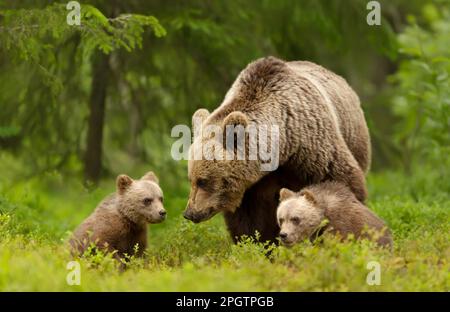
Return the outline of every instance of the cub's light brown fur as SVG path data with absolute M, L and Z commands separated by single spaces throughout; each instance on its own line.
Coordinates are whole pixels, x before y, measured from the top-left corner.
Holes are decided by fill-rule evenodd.
M 307 187 L 296 193 L 284 188 L 280 192 L 280 198 L 281 202 L 277 211 L 277 219 L 280 226 L 280 234 L 281 240 L 285 245 L 290 246 L 305 239 L 314 239 L 316 236 L 325 231 L 340 235 L 344 240 L 349 234 L 353 234 L 357 238 L 362 236 L 368 238 L 376 238 L 378 244 L 382 246 L 392 246 L 392 237 L 384 222 L 365 206 L 355 198 L 355 196 L 346 185 L 336 182 L 326 182 Z
M 147 223 L 160 223 L 166 218 L 166 212 L 163 206 L 163 194 L 161 189 L 158 184 L 158 180 L 153 172 L 149 172 L 138 180 L 134 180 L 125 175 L 119 175 L 116 182 L 117 186 L 117 191 L 104 199 L 93 212 L 75 231 L 70 241 L 73 254 L 81 255 L 92 242 L 99 248 L 110 252 L 117 251 L 116 257 L 122 257 L 126 254 L 131 255 L 135 255 L 134 247 L 138 244 L 137 256 L 141 256 L 147 247 Z
M 340 181 L 349 186 L 362 203 L 366 198 L 365 173 L 369 168 L 371 155 L 369 134 L 358 97 L 344 79 L 318 65 L 308 62 L 286 62 L 273 57 L 256 60 L 247 66 L 239 75 L 219 107 L 210 114 L 204 109 L 198 110 L 193 117 L 201 126 L 218 125 L 224 129 L 227 125 L 277 125 L 280 130 L 279 158 L 281 166 L 274 172 L 269 173 L 260 170 L 261 162 L 246 160 L 195 160 L 191 157 L 188 163 L 188 173 L 191 184 L 191 189 L 185 217 L 197 223 L 208 219 L 219 212 L 226 212 L 226 221 L 232 237 L 243 234 L 252 235 L 255 230 L 267 232 L 267 236 L 274 240 L 273 229 L 277 227 L 275 215 L 279 189 L 284 186 L 291 187 L 296 190 L 307 185 L 328 180 Z M 190 153 L 210 142 L 211 138 L 195 136 Z M 284 171 L 289 175 L 289 179 L 283 179 Z M 283 184 L 288 180 L 292 181 L 291 186 Z M 266 196 L 265 200 L 261 201 L 259 196 Z

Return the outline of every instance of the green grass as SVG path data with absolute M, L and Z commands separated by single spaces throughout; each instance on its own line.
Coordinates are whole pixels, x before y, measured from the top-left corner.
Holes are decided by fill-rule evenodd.
M 450 291 L 450 203 L 448 186 L 438 176 L 422 170 L 416 176 L 408 178 L 399 173 L 389 172 L 369 176 L 370 196 L 369 206 L 388 223 L 392 230 L 395 244 L 392 252 L 377 248 L 368 241 L 342 243 L 328 236 L 322 244 L 303 243 L 290 249 L 282 247 L 274 248 L 269 257 L 264 246 L 248 239 L 238 245 L 232 245 L 221 216 L 197 225 L 186 221 L 180 216 L 187 200 L 188 182 L 180 182 L 181 186 L 166 185 L 161 176 L 169 216 L 165 223 L 150 226 L 148 251 L 144 259 L 132 259 L 129 268 L 121 274 L 117 269 L 117 263 L 108 256 L 99 255 L 81 259 L 81 286 L 70 286 L 66 284 L 67 262 L 72 260 L 66 245 L 68 235 L 92 210 L 104 196 L 114 190 L 114 179 L 103 181 L 97 189 L 89 192 L 77 180 L 63 179 L 59 174 L 50 174 L 20 182 L 2 178 L 0 184 L 0 290 L 5 291 L 349 291 Z M 369 261 L 378 261 L 381 266 L 381 286 L 370 286 L 365 282 L 369 270 L 365 267 Z

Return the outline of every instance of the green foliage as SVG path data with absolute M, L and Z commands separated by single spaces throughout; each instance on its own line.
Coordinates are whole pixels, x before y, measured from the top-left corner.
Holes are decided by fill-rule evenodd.
M 89 113 L 86 103 L 90 94 L 91 56 L 97 49 L 105 53 L 111 53 L 122 48 L 129 52 L 137 48 L 142 48 L 146 28 L 152 29 L 157 38 L 166 35 L 165 30 L 154 16 L 139 14 L 122 14 L 112 18 L 107 17 L 96 8 L 88 4 L 83 4 L 81 10 L 81 26 L 69 26 L 66 21 L 67 11 L 65 5 L 56 3 L 40 9 L 31 8 L 10 10 L 0 10 L 0 56 L 8 61 L 0 63 L 0 76 L 2 111 L 0 118 L 0 147 L 19 149 L 35 173 L 64 168 L 73 171 L 79 171 L 83 154 L 83 142 L 86 129 L 86 120 Z
M 403 150 L 405 166 L 411 166 L 413 161 L 437 161 L 441 163 L 443 170 L 449 166 L 448 159 L 450 148 L 450 54 L 449 46 L 450 38 L 450 12 L 448 7 L 442 7 L 427 3 L 423 8 L 423 15 L 426 22 L 426 26 L 420 26 L 413 16 L 409 16 L 409 24 L 398 37 L 400 52 L 403 56 L 396 74 L 392 76 L 391 80 L 396 86 L 395 96 L 392 101 L 395 115 L 399 117 L 398 130 L 396 134 L 397 141 Z
M 221 217 L 216 217 L 206 223 L 192 224 L 181 217 L 182 205 L 186 199 L 186 194 L 177 194 L 175 189 L 166 190 L 166 208 L 170 216 L 165 223 L 149 226 L 149 247 L 143 259 L 129 257 L 126 271 L 119 273 L 119 263 L 109 254 L 96 253 L 77 259 L 81 265 L 81 286 L 67 286 L 66 281 L 66 263 L 72 260 L 67 246 L 67 235 L 93 208 L 103 197 L 114 189 L 113 180 L 103 184 L 93 193 L 87 193 L 77 181 L 62 181 L 54 176 L 5 188 L 7 181 L 0 180 L 0 289 L 14 291 L 58 290 L 67 291 L 434 291 L 450 291 L 450 277 L 448 273 L 450 267 L 450 201 L 446 186 L 434 183 L 434 190 L 419 191 L 415 196 L 404 190 L 411 189 L 418 190 L 423 186 L 420 180 L 405 178 L 400 172 L 386 174 L 373 174 L 369 177 L 370 199 L 369 206 L 388 223 L 393 233 L 394 247 L 392 251 L 377 248 L 372 241 L 351 241 L 342 243 L 329 236 L 319 243 L 304 242 L 289 249 L 263 243 L 256 243 L 252 238 L 244 238 L 237 245 L 233 245 Z M 378 261 L 381 266 L 381 286 L 368 286 L 365 279 L 369 271 L 366 266 L 369 261 Z
M 166 32 L 155 17 L 136 14 L 122 14 L 115 18 L 106 18 L 99 10 L 92 6 L 88 5 L 83 5 L 83 16 L 81 28 L 82 37 L 86 49 L 90 51 L 98 47 L 107 54 L 121 47 L 130 52 L 136 48 L 142 48 L 143 36 L 145 26 L 149 26 L 155 33 L 157 37 L 165 36 Z
M 22 59 L 26 61 L 31 60 L 38 62 L 47 54 L 52 52 L 58 45 L 68 40 L 72 36 L 79 33 L 83 43 L 84 53 L 89 53 L 97 48 L 101 49 L 105 54 L 122 47 L 130 52 L 137 47 L 142 48 L 142 39 L 144 31 L 144 27 L 149 26 L 158 38 L 163 36 L 167 33 L 155 17 L 138 14 L 122 14 L 114 18 L 108 18 L 94 6 L 86 4 L 82 4 L 81 15 L 81 25 L 69 25 L 66 20 L 68 12 L 64 4 L 57 3 L 41 9 L 0 10 L 3 21 L 0 36 L 6 50 L 12 50 Z

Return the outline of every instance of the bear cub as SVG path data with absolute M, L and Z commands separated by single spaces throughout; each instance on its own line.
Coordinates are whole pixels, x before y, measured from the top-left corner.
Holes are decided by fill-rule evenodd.
M 166 211 L 163 206 L 163 193 L 158 183 L 158 179 L 153 172 L 149 172 L 138 180 L 134 180 L 126 175 L 118 175 L 116 182 L 116 192 L 106 197 L 97 207 L 94 211 L 75 231 L 70 241 L 73 255 L 82 255 L 92 242 L 98 249 L 109 252 L 117 251 L 114 255 L 117 259 L 123 258 L 125 254 L 130 255 L 142 256 L 147 246 L 147 223 L 161 223 L 166 217 Z M 138 244 L 137 251 L 134 247 Z
M 280 238 L 282 243 L 286 246 L 291 246 L 300 241 L 307 239 L 313 240 L 324 233 L 325 231 L 334 234 L 339 234 L 344 240 L 349 234 L 353 234 L 357 238 L 363 237 L 376 240 L 379 245 L 388 247 L 392 247 L 392 238 L 389 230 L 383 221 L 357 199 L 348 187 L 341 183 L 333 181 L 329 181 L 306 187 L 297 193 L 285 188 L 280 190 L 280 202 L 277 212 L 277 220 L 280 227 Z

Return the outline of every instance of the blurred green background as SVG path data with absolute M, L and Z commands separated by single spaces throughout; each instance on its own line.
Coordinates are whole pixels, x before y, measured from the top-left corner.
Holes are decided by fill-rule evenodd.
M 346 78 L 360 96 L 372 136 L 373 152 L 373 170 L 400 168 L 411 172 L 414 163 L 432 162 L 434 167 L 442 165 L 449 151 L 449 32 L 449 1 L 381 1 L 382 26 L 370 26 L 366 23 L 367 1 L 356 0 L 344 1 L 81 1 L 82 26 L 66 25 L 66 2 L 50 1 L 4 1 L 0 3 L 0 139 L 1 157 L 11 157 L 19 163 L 8 178 L 15 180 L 56 170 L 66 176 L 74 176 L 97 183 L 100 178 L 112 177 L 121 172 L 140 174 L 144 168 L 152 168 L 175 186 L 185 175 L 185 164 L 172 161 L 169 152 L 174 139 L 170 137 L 170 129 L 177 124 L 189 124 L 193 112 L 199 107 L 216 108 L 236 76 L 250 61 L 263 56 L 273 55 L 288 60 L 309 60 L 325 66 Z
M 0 290 L 67 290 L 65 264 L 69 257 L 61 241 L 86 217 L 103 197 L 114 190 L 115 175 L 123 172 L 137 178 L 151 169 L 160 177 L 169 217 L 165 223 L 150 227 L 150 245 L 145 265 L 140 262 L 122 279 L 101 259 L 87 259 L 82 265 L 93 268 L 85 278 L 89 280 L 82 290 L 372 290 L 364 282 L 366 259 L 378 259 L 387 270 L 383 290 L 449 290 L 450 159 L 450 0 L 381 0 L 381 26 L 369 26 L 366 21 L 368 0 L 309 0 L 163 1 L 81 1 L 81 26 L 68 26 L 66 1 L 0 1 Z M 251 242 L 233 247 L 220 217 L 199 225 L 193 225 L 181 217 L 189 191 L 186 161 L 175 162 L 170 155 L 172 126 L 190 123 L 192 112 L 201 107 L 212 110 L 218 106 L 237 74 L 251 61 L 270 54 L 287 60 L 310 60 L 344 76 L 360 97 L 372 138 L 373 155 L 372 168 L 368 178 L 369 206 L 384 219 L 393 231 L 395 246 L 393 254 L 356 244 L 345 245 L 305 246 L 292 250 L 282 250 L 270 260 L 266 257 L 267 249 Z M 32 264 L 39 270 L 29 270 Z

